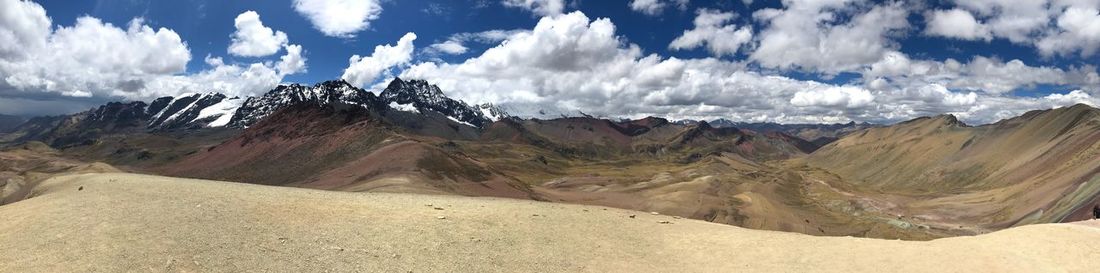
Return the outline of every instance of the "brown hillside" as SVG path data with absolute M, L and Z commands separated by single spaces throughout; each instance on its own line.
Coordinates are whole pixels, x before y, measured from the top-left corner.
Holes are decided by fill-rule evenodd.
M 888 127 L 870 129 L 852 134 L 820 149 L 805 160 L 812 166 L 821 167 L 839 175 L 852 184 L 864 189 L 920 198 L 902 205 L 902 210 L 950 221 L 977 223 L 995 228 L 1021 224 L 1064 221 L 1071 212 L 1094 205 L 1100 189 L 1097 173 L 1100 169 L 1100 110 L 1081 104 L 1075 106 L 1042 111 L 1033 111 L 1019 117 L 984 126 L 968 127 L 949 116 L 919 119 Z

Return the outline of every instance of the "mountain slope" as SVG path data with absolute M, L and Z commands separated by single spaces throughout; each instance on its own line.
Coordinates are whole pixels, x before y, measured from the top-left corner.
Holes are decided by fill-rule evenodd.
M 6 133 L 24 123 L 26 120 L 25 118 L 17 116 L 6 115 L 0 114 L 0 133 Z
M 918 119 L 887 127 L 870 129 L 854 133 L 820 149 L 806 159 L 810 165 L 826 169 L 843 177 L 854 186 L 871 190 L 921 198 L 898 205 L 916 214 L 929 214 L 947 221 L 979 223 L 994 228 L 1021 224 L 1064 221 L 1074 211 L 1097 205 L 1096 197 L 1100 191 L 1100 111 L 1084 104 L 1069 107 L 1031 112 L 993 124 L 974 127 L 966 126 L 950 115 Z
M 434 142 L 403 135 L 404 129 L 386 121 L 389 109 L 368 109 L 356 104 L 333 103 L 317 106 L 307 101 L 281 108 L 226 142 L 165 167 L 159 172 L 178 176 L 211 178 L 271 185 L 282 185 L 334 190 L 439 193 L 531 198 L 524 185 L 516 184 L 514 180 L 501 176 L 472 158 L 445 151 Z
M 844 124 L 781 124 L 768 122 L 756 123 L 738 122 L 725 119 L 718 119 L 710 122 L 711 125 L 719 128 L 732 127 L 764 133 L 780 133 L 800 138 L 810 142 L 817 146 L 823 146 L 849 133 L 868 128 L 878 127 L 879 126 L 867 123 L 859 123 L 851 122 Z

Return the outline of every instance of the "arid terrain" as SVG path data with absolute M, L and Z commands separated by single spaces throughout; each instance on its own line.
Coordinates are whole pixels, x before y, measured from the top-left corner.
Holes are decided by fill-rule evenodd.
M 702 0 L 488 0 L 82 1 L 0 0 L 0 272 L 1100 272 L 1100 0 L 863 1 L 855 0 L 706 1 Z
M 817 271 L 822 272 L 867 272 L 900 271 L 912 272 L 975 271 L 1016 272 L 1057 271 L 1086 272 L 1097 266 L 1096 253 L 1100 253 L 1100 223 L 1048 224 L 1013 228 L 989 234 L 920 242 L 802 235 L 794 233 L 754 230 L 664 215 L 600 207 L 494 198 L 432 195 L 324 191 L 128 174 L 87 174 L 55 177 L 35 187 L 28 199 L 0 207 L 0 272 L 110 271 L 179 272 L 230 271 L 406 271 L 549 272 L 723 271 L 733 269 L 757 272 Z
M 1036 111 L 989 125 L 969 126 L 948 115 L 920 118 L 891 125 L 843 124 L 823 126 L 763 124 L 755 131 L 700 122 L 682 123 L 655 117 L 617 121 L 586 116 L 549 119 L 502 118 L 494 121 L 476 116 L 463 121 L 442 113 L 476 113 L 424 104 L 414 110 L 385 105 L 384 98 L 413 99 L 434 87 L 422 82 L 396 82 L 379 97 L 339 82 L 276 89 L 271 99 L 296 90 L 337 90 L 361 103 L 302 101 L 237 115 L 258 116 L 246 127 L 150 129 L 144 125 L 153 117 L 142 103 L 111 104 L 73 116 L 33 119 L 8 131 L 2 151 L 3 200 L 0 236 L 3 271 L 78 271 L 105 266 L 97 261 L 112 260 L 110 271 L 195 271 L 276 268 L 347 270 L 568 271 L 630 271 L 641 268 L 698 271 L 743 268 L 754 271 L 797 271 L 824 268 L 836 271 L 933 271 L 948 262 L 962 271 L 1030 271 L 1059 268 L 1076 272 L 1095 265 L 1095 224 L 1047 224 L 1088 220 L 1100 197 L 1097 181 L 1100 110 L 1084 105 Z M 811 142 L 789 133 L 838 137 Z M 31 256 L 8 254 L 28 249 L 44 252 Z M 430 101 L 448 102 L 436 88 Z M 50 264 L 57 267 L 23 267 L 30 264 Z
M 13 153 L 24 157 L 36 151 L 64 162 L 102 162 L 128 172 L 351 192 L 377 192 L 484 196 L 604 206 L 663 214 L 751 228 L 819 235 L 918 240 L 987 233 L 1013 226 L 1092 219 L 1091 209 L 1100 202 L 1100 186 L 1093 178 L 1100 166 L 1096 153 L 1100 136 L 1100 110 L 1084 105 L 1032 112 L 989 125 L 969 126 L 949 115 L 921 118 L 886 126 L 849 123 L 826 126 L 760 124 L 757 131 L 732 127 L 715 127 L 706 122 L 676 123 L 657 117 L 616 121 L 586 116 L 549 119 L 503 118 L 493 121 L 475 116 L 463 122 L 442 113 L 474 113 L 425 82 L 397 80 L 379 96 L 338 82 L 280 88 L 265 96 L 271 100 L 301 92 L 337 92 L 362 104 L 301 102 L 259 107 L 271 113 L 241 112 L 244 117 L 259 116 L 246 128 L 142 129 L 151 117 L 143 103 L 111 104 L 74 116 L 31 120 L 5 134 Z M 388 97 L 422 107 L 411 110 L 384 105 Z M 809 141 L 787 133 L 839 137 L 834 141 Z M 38 149 L 18 148 L 29 140 Z

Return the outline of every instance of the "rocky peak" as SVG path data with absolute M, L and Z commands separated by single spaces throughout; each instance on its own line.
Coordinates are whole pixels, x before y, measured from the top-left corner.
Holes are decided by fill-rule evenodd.
M 696 128 L 700 129 L 701 130 L 708 130 L 714 128 L 706 121 L 700 121 L 696 124 Z
M 475 127 L 481 127 L 506 116 L 502 110 L 489 104 L 484 106 L 473 107 L 463 102 L 446 97 L 438 86 L 430 84 L 423 80 L 403 80 L 395 77 L 379 95 L 385 102 L 400 105 L 413 105 L 419 112 L 432 111 L 440 113 L 456 122 L 468 124 Z
M 309 104 L 317 106 L 323 106 L 336 103 L 347 105 L 357 105 L 367 109 L 373 109 L 385 106 L 374 94 L 358 88 L 343 80 L 324 81 L 312 86 L 305 86 L 298 84 L 280 85 L 261 96 L 248 98 L 235 112 L 228 126 L 240 128 L 248 127 L 263 118 L 273 113 L 282 107 L 299 104 Z
M 937 121 L 941 124 L 945 126 L 957 126 L 964 127 L 968 125 L 960 121 L 957 117 L 952 114 L 944 114 L 936 116 L 932 119 Z
M 146 103 L 138 101 L 128 103 L 118 102 L 111 102 L 90 111 L 86 117 L 85 120 L 93 124 L 98 124 L 109 123 L 123 125 L 134 125 L 139 124 L 146 116 Z
M 403 80 L 399 78 L 395 78 L 383 91 L 380 95 L 383 99 L 401 104 L 411 103 L 415 101 L 419 101 L 429 103 L 440 103 L 446 99 L 448 99 L 436 85 L 430 84 L 424 80 Z

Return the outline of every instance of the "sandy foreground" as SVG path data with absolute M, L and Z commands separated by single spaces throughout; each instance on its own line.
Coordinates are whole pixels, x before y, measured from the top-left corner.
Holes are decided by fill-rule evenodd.
M 337 192 L 130 174 L 85 174 L 54 177 L 35 188 L 32 198 L 0 207 L 0 272 L 343 272 L 366 271 L 395 272 L 545 272 L 549 271 L 688 272 L 770 271 L 789 272 L 1040 272 L 1100 272 L 1100 223 L 1032 225 L 974 237 L 961 237 L 922 242 L 836 237 L 819 237 L 790 233 L 744 229 L 732 226 L 610 208 L 491 198 L 400 194 Z

